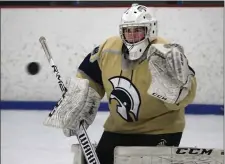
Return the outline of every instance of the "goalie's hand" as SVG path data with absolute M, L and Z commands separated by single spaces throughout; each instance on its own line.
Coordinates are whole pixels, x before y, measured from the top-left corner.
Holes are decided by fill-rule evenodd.
M 148 53 L 149 69 L 151 73 L 152 77 L 152 82 L 147 92 L 151 95 L 168 103 L 178 103 L 186 97 L 188 93 L 191 86 L 191 78 L 195 75 L 189 68 L 187 59 L 184 55 L 183 49 L 180 45 L 176 44 L 154 44 L 150 46 Z
M 100 97 L 98 93 L 93 89 L 89 86 L 89 81 L 85 79 L 76 78 L 74 79 L 70 79 L 68 83 L 67 82 L 67 87 L 68 91 L 65 93 L 64 98 L 60 100 L 61 102 L 56 108 L 54 113 L 47 118 L 44 123 L 44 125 L 49 126 L 60 128 L 64 130 L 65 129 L 69 129 L 74 131 L 72 132 L 75 132 L 79 130 L 81 121 L 84 121 L 84 127 L 87 128 L 91 125 L 94 120 L 98 110 L 98 108 L 100 104 Z

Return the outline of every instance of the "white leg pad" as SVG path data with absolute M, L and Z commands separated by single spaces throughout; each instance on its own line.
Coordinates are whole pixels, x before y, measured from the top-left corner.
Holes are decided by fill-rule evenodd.
M 190 147 L 122 147 L 120 146 L 115 148 L 114 153 L 114 164 L 179 164 L 224 164 L 224 151 L 219 149 L 214 149 Z

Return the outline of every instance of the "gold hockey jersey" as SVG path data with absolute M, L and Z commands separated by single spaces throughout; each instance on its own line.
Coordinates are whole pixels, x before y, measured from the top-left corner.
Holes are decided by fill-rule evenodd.
M 154 134 L 160 134 L 182 132 L 185 125 L 185 119 L 184 108 L 193 101 L 196 93 L 196 79 L 192 79 L 192 88 L 188 95 L 179 105 L 166 103 L 147 94 L 147 90 L 151 83 L 151 75 L 148 69 L 148 62 L 146 59 L 127 70 L 122 69 L 122 48 L 123 44 L 121 38 L 116 36 L 108 39 L 101 45 L 95 48 L 92 53 L 88 54 L 80 65 L 78 70 L 77 77 L 89 79 L 91 87 L 97 91 L 103 99 L 105 92 L 109 103 L 109 108 L 110 114 L 104 125 L 104 130 L 117 133 Z M 160 37 L 153 42 L 153 44 L 162 43 L 169 43 Z

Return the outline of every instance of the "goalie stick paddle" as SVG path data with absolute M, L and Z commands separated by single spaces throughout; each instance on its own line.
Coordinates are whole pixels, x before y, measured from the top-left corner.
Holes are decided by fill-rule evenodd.
M 82 121 L 80 124 L 80 129 L 78 133 L 77 134 L 77 138 L 80 144 L 85 157 L 88 163 L 89 164 L 100 164 L 100 163 L 94 148 L 90 141 L 85 128 L 84 127 Z M 60 105 L 61 102 L 64 97 L 64 96 L 67 91 L 67 89 L 64 84 L 59 73 L 57 66 L 55 65 L 52 57 L 46 42 L 46 38 L 42 36 L 39 39 L 40 42 L 47 58 L 48 60 L 48 61 L 53 69 L 53 70 L 58 81 L 59 86 L 62 92 L 62 98 L 58 102 L 54 108 L 49 114 L 49 117 L 51 117 L 54 113 L 56 109 L 57 106 Z

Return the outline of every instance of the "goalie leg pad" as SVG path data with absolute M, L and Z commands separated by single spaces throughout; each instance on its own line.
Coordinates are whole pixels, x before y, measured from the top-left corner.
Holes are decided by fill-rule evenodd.
M 197 163 L 206 164 L 223 164 L 224 152 L 223 150 L 219 149 L 202 148 L 190 147 L 124 147 L 120 146 L 115 148 L 114 155 L 114 164 L 135 164 L 139 163 L 146 164 L 173 164 L 177 163 L 182 164 L 186 164 L 184 163 L 190 164 L 194 163 L 199 164 Z

